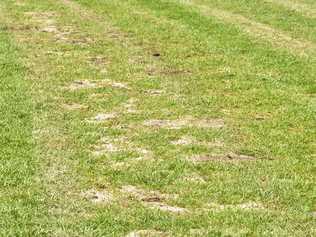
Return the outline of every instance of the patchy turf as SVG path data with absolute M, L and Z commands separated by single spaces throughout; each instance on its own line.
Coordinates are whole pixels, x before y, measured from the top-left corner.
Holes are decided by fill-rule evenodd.
M 0 235 L 7 236 L 310 236 L 315 235 L 315 173 L 316 100 L 315 96 L 316 54 L 315 50 L 316 40 L 315 3 L 307 0 L 232 1 L 180 0 L 138 0 L 116 1 L 81 0 L 29 0 L 19 1 L 3 0 L 0 4 L 0 62 L 1 154 L 3 161 L 0 167 L 2 188 L 0 192 L 1 207 Z

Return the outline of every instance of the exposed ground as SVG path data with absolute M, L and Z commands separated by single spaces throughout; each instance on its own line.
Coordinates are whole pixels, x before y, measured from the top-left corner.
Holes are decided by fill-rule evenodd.
M 7 236 L 308 236 L 316 236 L 315 164 L 316 134 L 316 3 L 311 0 L 224 0 L 127 0 L 123 1 L 73 0 L 1 0 L 0 5 L 0 197 L 0 236 Z

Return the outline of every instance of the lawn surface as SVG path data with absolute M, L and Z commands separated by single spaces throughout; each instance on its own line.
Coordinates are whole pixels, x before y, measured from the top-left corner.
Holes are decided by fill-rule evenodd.
M 0 225 L 0 236 L 265 236 L 316 236 L 315 152 L 316 147 L 316 3 L 311 0 L 120 0 L 1 0 L 0 5 Z

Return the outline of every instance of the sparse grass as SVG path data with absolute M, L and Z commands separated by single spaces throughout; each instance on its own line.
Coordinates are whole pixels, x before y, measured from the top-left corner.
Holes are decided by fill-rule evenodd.
M 315 236 L 315 134 L 315 82 L 316 68 L 315 53 L 310 45 L 315 44 L 315 19 L 298 11 L 292 11 L 270 1 L 264 4 L 260 1 L 193 1 L 188 5 L 179 0 L 138 0 L 116 1 L 78 0 L 13 1 L 5 0 L 0 3 L 1 15 L 0 59 L 1 73 L 1 153 L 2 157 L 0 203 L 2 217 L 0 234 L 5 236 L 124 236 L 134 232 L 141 236 L 206 236 Z M 251 27 L 244 31 L 239 21 L 223 21 L 214 15 L 202 14 L 196 4 L 240 15 L 254 24 L 260 23 L 297 41 L 308 42 L 304 56 L 291 48 L 290 41 L 283 45 L 264 31 L 252 38 Z M 306 1 L 301 1 L 313 9 L 314 5 Z M 289 20 L 283 23 L 277 22 L 280 18 Z

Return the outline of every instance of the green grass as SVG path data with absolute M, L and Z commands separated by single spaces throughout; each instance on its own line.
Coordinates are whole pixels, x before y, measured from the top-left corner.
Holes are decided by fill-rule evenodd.
M 315 30 L 316 25 L 316 21 L 315 16 L 312 18 L 305 15 L 300 12 L 284 7 L 284 5 L 279 5 L 269 1 L 264 3 L 259 0 L 249 2 L 245 0 L 238 1 L 228 0 L 230 1 L 211 0 L 193 0 L 195 2 L 209 6 L 224 9 L 232 12 L 241 14 L 252 20 L 266 24 L 285 32 L 287 32 L 295 37 L 299 39 L 307 39 L 315 42 L 316 36 Z M 311 10 L 313 8 L 310 6 Z M 293 3 L 296 1 L 292 1 Z M 274 1 L 277 2 L 278 0 Z
M 1 178 L 0 205 L 2 217 L 0 235 L 8 236 L 124 236 L 133 231 L 147 230 L 157 237 L 159 231 L 168 236 L 315 236 L 315 134 L 315 91 L 316 60 L 313 48 L 315 37 L 315 19 L 272 3 L 237 1 L 193 1 L 191 6 L 175 0 L 139 0 L 117 1 L 78 0 L 40 1 L 30 0 L 19 2 L 4 0 L 0 5 L 2 13 L 0 46 L 1 84 L 0 106 L 1 110 Z M 213 16 L 199 12 L 198 4 L 240 15 L 255 23 L 260 23 L 288 37 L 287 45 L 276 44 L 278 39 L 264 35 L 253 37 L 250 27 L 246 32 L 238 20 L 227 22 Z M 191 158 L 201 155 L 205 157 L 220 157 L 231 153 L 251 156 L 255 160 L 239 161 L 211 160 L 204 162 L 193 162 Z M 146 201 L 151 191 L 160 192 L 154 195 L 160 204 L 184 208 L 187 212 L 177 213 L 151 208 L 152 202 Z M 150 126 L 151 120 L 179 121 L 181 129 L 169 129 L 168 125 Z M 109 200 L 97 203 L 87 194 L 92 191 L 110 194 Z M 306 55 L 301 55 L 289 47 L 294 42 L 309 42 L 305 47 Z M 102 122 L 92 122 L 97 114 L 110 114 L 114 117 Z M 221 128 L 210 128 L 205 126 L 218 120 L 225 125 Z M 193 141 L 186 145 L 178 145 L 173 142 L 188 137 Z M 124 191 L 127 185 L 136 186 L 141 194 Z M 306 6 L 315 7 L 310 1 L 302 1 Z M 91 81 L 85 87 L 77 81 Z
M 1 236 L 27 236 L 41 232 L 37 222 L 43 213 L 41 209 L 42 203 L 40 189 L 40 183 L 36 180 L 35 176 L 38 169 L 38 160 L 34 153 L 34 140 L 32 136 L 33 103 L 29 92 L 32 85 L 24 79 L 26 70 L 17 59 L 19 55 L 14 44 L 9 40 L 9 36 L 4 32 L 5 26 L 1 25 L 0 42 L 0 109 L 1 113 L 0 118 L 0 155 L 1 159 L 0 172 L 0 183 L 1 187 L 0 196 L 0 210 L 1 214 L 0 227 L 0 232 Z

